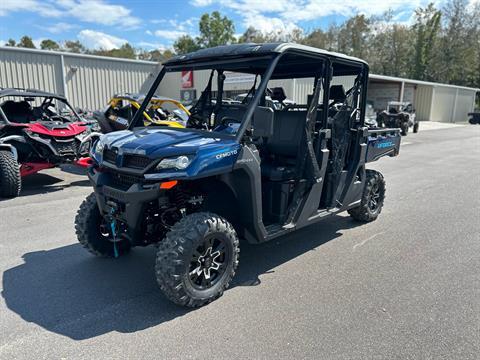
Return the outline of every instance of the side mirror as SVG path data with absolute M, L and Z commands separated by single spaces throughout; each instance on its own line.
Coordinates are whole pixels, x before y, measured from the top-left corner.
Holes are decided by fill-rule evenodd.
M 274 117 L 274 112 L 272 108 L 266 107 L 257 107 L 254 113 L 252 126 L 253 128 L 252 136 L 255 138 L 266 137 L 270 137 L 273 135 Z

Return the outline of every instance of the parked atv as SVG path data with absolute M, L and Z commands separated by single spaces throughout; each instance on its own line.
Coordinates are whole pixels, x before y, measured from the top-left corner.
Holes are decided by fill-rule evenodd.
M 478 124 L 480 124 L 480 111 L 476 111 L 478 112 L 473 112 L 468 114 L 469 118 L 469 123 L 473 125 Z
M 143 94 L 120 94 L 115 96 L 109 101 L 109 105 L 103 110 L 99 112 L 94 112 L 93 116 L 97 121 L 102 133 L 108 133 L 127 129 L 145 97 Z M 143 113 L 143 122 L 144 126 L 154 125 L 155 126 L 166 126 L 179 128 L 183 128 L 187 120 L 190 113 L 179 101 L 164 97 L 154 96 L 150 101 L 149 105 Z
M 63 96 L 35 90 L 5 89 L 0 89 L 0 197 L 14 197 L 19 195 L 21 188 L 21 179 L 44 169 L 54 167 L 63 163 L 75 163 L 79 158 L 88 154 L 90 144 L 87 140 L 81 145 L 82 141 L 89 135 L 89 130 Z
M 377 115 L 375 111 L 373 101 L 367 101 L 366 105 L 365 116 L 365 125 L 369 128 L 378 128 Z
M 103 135 L 92 149 L 93 166 L 87 171 L 94 190 L 81 205 L 75 220 L 76 232 L 80 243 L 93 255 L 116 258 L 126 255 L 133 247 L 154 244 L 157 252 L 155 270 L 158 285 L 166 297 L 178 304 L 190 307 L 202 306 L 218 298 L 230 284 L 239 263 L 240 238 L 254 244 L 269 241 L 345 211 L 359 222 L 375 221 L 382 210 L 385 196 L 385 180 L 380 172 L 366 169 L 365 164 L 386 156 L 396 156 L 399 152 L 401 138 L 398 129 L 368 129 L 364 123 L 369 66 L 362 60 L 297 44 L 271 44 L 238 44 L 205 49 L 168 60 L 154 82 L 127 131 Z M 167 73 L 188 70 L 210 70 L 210 76 L 189 117 L 186 128 L 139 127 L 143 121 L 141 115 Z M 301 103 L 277 111 L 266 105 L 266 89 L 271 79 L 291 79 L 312 78 L 313 92 Z M 228 71 L 262 76 L 249 104 L 223 104 L 223 74 Z M 330 83 L 345 75 L 357 79 L 350 90 Z M 272 101 L 282 101 L 282 90 L 272 94 Z M 212 83 L 216 83 L 218 91 L 212 91 Z
M 413 127 L 413 132 L 417 133 L 419 129 L 419 122 L 416 118 L 415 111 L 412 104 L 408 102 L 400 102 L 392 101 L 388 102 L 387 109 L 379 114 L 378 119 L 379 126 L 394 128 L 401 128 L 401 135 L 406 136 L 408 133 L 410 127 Z

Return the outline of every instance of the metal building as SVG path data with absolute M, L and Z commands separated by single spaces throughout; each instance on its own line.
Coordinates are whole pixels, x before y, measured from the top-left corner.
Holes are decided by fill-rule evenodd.
M 368 98 L 374 102 L 374 107 L 378 109 L 385 109 L 387 101 L 391 100 L 412 102 L 416 110 L 418 118 L 423 121 L 428 120 L 444 122 L 465 122 L 468 118 L 468 113 L 473 111 L 475 106 L 476 93 L 480 91 L 478 88 L 472 88 L 440 83 L 428 82 L 402 78 L 371 74 L 369 84 Z
M 66 95 L 73 106 L 94 110 L 104 107 L 113 94 L 121 92 L 135 92 L 144 91 L 151 82 L 159 67 L 158 63 L 153 62 L 113 58 L 71 53 L 9 47 L 0 47 L 0 87 L 12 87 L 37 89 Z
M 159 63 L 153 62 L 31 49 L 8 47 L 0 47 L 0 87 L 10 87 L 33 88 L 66 95 L 74 106 L 93 110 L 102 108 L 114 93 L 127 92 L 146 92 L 160 68 Z M 474 110 L 476 92 L 480 92 L 480 89 L 371 74 L 369 85 L 368 97 L 378 111 L 384 109 L 388 101 L 408 101 L 413 103 L 419 119 L 448 122 L 463 122 L 467 120 L 467 114 Z M 171 73 L 167 74 L 158 91 L 161 95 L 181 100 L 190 100 L 197 97 L 206 85 L 209 75 L 209 71 L 197 71 L 192 74 L 191 84 L 185 87 L 180 73 Z M 313 79 L 296 79 L 291 81 L 276 80 L 272 81 L 272 86 L 282 86 L 290 99 L 300 103 L 305 103 L 308 95 L 313 91 Z M 254 78 L 251 74 L 228 74 L 224 89 L 230 97 L 247 92 L 253 84 Z M 352 76 L 339 79 L 334 79 L 334 83 L 343 84 L 347 89 L 354 84 Z M 214 81 L 213 90 L 217 89 Z

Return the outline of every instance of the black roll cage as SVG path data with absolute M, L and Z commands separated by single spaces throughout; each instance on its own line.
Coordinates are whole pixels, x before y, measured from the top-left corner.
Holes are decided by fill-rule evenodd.
M 244 64 L 250 61 L 253 65 L 267 59 L 270 62 L 261 76 L 261 80 L 259 86 L 255 92 L 253 97 L 241 122 L 235 137 L 236 142 L 241 142 L 250 124 L 252 116 L 257 106 L 260 102 L 267 88 L 268 83 L 282 57 L 289 54 L 293 54 L 320 60 L 324 65 L 321 74 L 309 74 L 308 77 L 315 77 L 319 75 L 323 76 L 322 86 L 324 90 L 323 99 L 323 108 L 328 110 L 330 83 L 334 75 L 333 67 L 336 64 L 358 69 L 358 73 L 360 77 L 360 86 L 362 90 L 367 88 L 368 76 L 369 71 L 368 67 L 365 63 L 325 54 L 319 54 L 297 49 L 288 49 L 282 52 L 264 56 L 255 56 L 215 60 L 193 62 L 179 65 L 169 64 L 164 65 L 151 86 L 128 128 L 133 129 L 140 120 L 140 116 L 145 110 L 167 72 L 176 72 L 187 69 L 198 70 L 210 69 L 215 70 L 219 69 L 224 70 L 220 65 Z M 360 101 L 359 105 L 360 109 L 365 109 L 367 98 L 366 91 L 362 91 L 360 95 Z M 327 125 L 328 111 L 323 111 L 322 126 L 324 129 Z M 364 126 L 364 111 L 360 111 L 360 126 Z M 349 73 L 336 75 L 354 75 Z M 260 75 L 257 71 L 254 75 Z
M 36 94 L 29 93 L 27 94 L 7 94 L 3 96 L 0 96 L 0 100 L 5 97 L 34 98 L 43 98 L 41 106 L 43 107 L 47 102 L 51 103 L 54 99 L 59 101 L 64 104 L 70 109 L 77 119 L 78 121 L 82 121 L 80 117 L 76 111 L 71 105 L 66 98 L 60 96 L 56 96 L 53 94 L 42 93 Z M 0 105 L 0 122 L 2 121 L 8 125 L 12 123 L 8 118 Z M 1 106 L 4 103 L 0 103 Z

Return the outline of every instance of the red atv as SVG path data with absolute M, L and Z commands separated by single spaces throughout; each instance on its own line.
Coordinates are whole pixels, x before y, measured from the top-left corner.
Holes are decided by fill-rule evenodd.
M 80 158 L 88 155 L 90 128 L 82 120 L 63 96 L 34 90 L 13 89 L 0 89 L 0 197 L 14 197 L 19 195 L 21 187 L 21 178 L 35 173 L 41 170 L 54 167 L 64 163 L 77 163 Z

